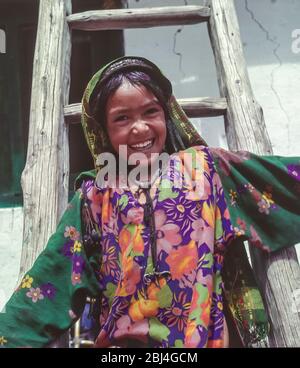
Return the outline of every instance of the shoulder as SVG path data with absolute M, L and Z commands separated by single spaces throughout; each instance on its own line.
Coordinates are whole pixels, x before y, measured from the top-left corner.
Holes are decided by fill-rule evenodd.
M 89 170 L 91 171 L 86 171 L 82 172 L 76 177 L 74 185 L 75 186 L 75 190 L 78 190 L 84 184 L 82 183 L 90 182 L 94 183 L 97 174 L 96 170 Z
M 175 154 L 180 160 L 181 164 L 185 167 L 196 169 L 200 169 L 209 172 L 214 171 L 214 159 L 212 154 L 207 146 L 199 145 L 197 146 L 193 146 L 184 150 L 180 151 Z

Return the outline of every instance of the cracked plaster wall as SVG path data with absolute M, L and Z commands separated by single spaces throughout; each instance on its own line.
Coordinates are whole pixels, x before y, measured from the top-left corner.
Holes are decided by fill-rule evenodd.
M 249 74 L 255 96 L 263 108 L 267 127 L 273 147 L 274 154 L 283 155 L 300 155 L 300 80 L 300 53 L 296 54 L 292 52 L 292 31 L 300 28 L 300 0 L 237 0 L 235 1 Z M 154 61 L 172 81 L 176 97 L 219 96 L 217 81 L 213 56 L 205 24 L 200 25 L 132 30 L 125 30 L 125 44 L 126 54 L 145 56 Z M 0 294 L 0 305 L 12 293 L 18 274 L 21 250 L 22 222 L 22 209 L 18 208 L 13 210 L 0 210 L 0 241 L 0 284 L 4 286 Z M 227 147 L 222 118 L 213 119 L 192 119 L 195 125 L 210 145 L 215 146 Z M 203 0 L 167 0 L 163 1 L 153 0 L 129 0 L 128 4 L 130 8 L 137 7 L 183 5 L 203 5 Z
M 235 0 L 236 7 L 248 70 L 254 93 L 264 112 L 267 128 L 272 142 L 274 153 L 281 155 L 300 155 L 300 103 L 300 53 L 296 54 L 292 52 L 292 31 L 300 28 L 300 0 Z M 125 49 L 127 54 L 136 54 L 147 57 L 157 63 L 173 83 L 176 97 L 219 96 L 213 56 L 205 24 L 173 27 L 164 27 L 152 29 L 125 30 Z M 224 133 L 222 117 L 215 119 L 194 119 L 193 121 L 210 145 L 227 147 L 226 140 Z M 183 5 L 204 5 L 202 0 L 168 0 L 164 1 L 150 0 L 128 0 L 129 7 L 141 7 Z

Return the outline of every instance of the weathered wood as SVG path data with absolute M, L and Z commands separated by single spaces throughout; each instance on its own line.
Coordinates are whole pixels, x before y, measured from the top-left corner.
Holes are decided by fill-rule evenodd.
M 90 31 L 103 30 L 113 30 L 131 28 L 145 28 L 161 26 L 180 25 L 194 24 L 207 21 L 210 15 L 210 10 L 208 7 L 189 5 L 191 6 L 163 7 L 152 8 L 130 9 L 94 10 L 70 15 L 67 18 L 70 28 L 80 30 Z
M 257 103 L 253 95 L 243 53 L 238 23 L 233 0 L 209 0 L 204 3 L 211 8 L 211 16 L 208 24 L 209 32 L 214 52 L 221 95 L 227 98 L 228 107 L 225 116 L 225 127 L 229 146 L 231 150 L 244 149 L 259 154 L 271 154 L 272 150 L 270 141 L 267 132 L 261 107 Z M 295 249 L 293 247 L 267 256 L 257 249 L 251 251 L 253 267 L 264 295 L 272 327 L 272 331 L 269 337 L 270 346 L 294 347 L 300 345 L 300 320 L 299 307 L 295 300 L 297 292 L 300 288 L 300 270 Z
M 178 101 L 188 117 L 208 117 L 221 116 L 225 114 L 227 107 L 227 102 L 225 98 L 216 98 L 205 97 L 201 98 L 178 99 Z
M 225 114 L 227 106 L 226 98 L 214 98 L 205 97 L 201 98 L 178 99 L 179 103 L 185 112 L 189 117 L 203 117 L 220 116 Z M 66 122 L 70 124 L 76 124 L 80 123 L 81 115 L 81 103 L 76 103 L 65 106 L 64 111 Z
M 26 165 L 22 175 L 22 184 L 24 200 L 24 217 L 23 246 L 21 260 L 20 277 L 28 270 L 45 246 L 50 235 L 56 228 L 59 219 L 67 204 L 68 194 L 69 160 L 68 129 L 64 121 L 64 105 L 68 102 L 70 71 L 69 65 L 70 61 L 71 45 L 69 29 L 66 20 L 66 14 L 71 13 L 71 0 L 40 0 L 38 24 L 34 63 L 30 115 L 29 138 Z

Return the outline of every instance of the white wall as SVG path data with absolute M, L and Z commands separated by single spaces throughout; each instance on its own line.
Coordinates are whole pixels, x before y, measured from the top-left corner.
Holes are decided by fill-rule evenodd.
M 263 108 L 267 127 L 273 146 L 274 153 L 281 155 L 300 155 L 300 53 L 296 54 L 292 50 L 292 31 L 300 28 L 300 0 L 235 0 L 236 6 L 240 22 L 241 32 L 250 78 L 255 96 Z
M 296 54 L 292 52 L 292 31 L 300 28 L 300 0 L 235 0 L 248 69 L 254 93 L 258 101 L 263 108 L 267 127 L 273 146 L 274 154 L 300 156 L 300 77 L 300 53 Z M 139 55 L 150 59 L 159 65 L 162 70 L 173 82 L 176 97 L 219 96 L 214 60 L 205 23 L 199 25 L 132 30 L 125 31 L 125 47 L 127 55 Z M 21 246 L 22 222 L 22 213 L 20 209 L 0 210 L 0 286 L 8 296 L 15 286 L 19 265 Z M 193 121 L 209 144 L 215 146 L 227 147 L 222 118 L 215 119 L 194 119 Z M 202 5 L 204 1 L 190 0 L 167 0 L 163 1 L 151 0 L 128 0 L 129 7 L 162 6 L 192 4 Z
M 16 287 L 16 284 L 19 272 L 21 252 L 22 242 L 23 220 L 23 210 L 20 206 L 12 209 L 0 209 L 0 311 L 8 298 Z
M 263 108 L 267 127 L 273 146 L 274 154 L 283 155 L 300 155 L 300 88 L 300 53 L 296 54 L 292 52 L 292 31 L 300 28 L 300 0 L 235 0 L 235 2 L 249 75 L 256 98 Z M 159 65 L 163 71 L 173 82 L 176 97 L 219 96 L 214 60 L 209 40 L 206 24 L 195 25 L 149 29 L 129 30 L 125 31 L 126 53 L 147 57 Z M 200 128 L 201 133 L 211 146 L 226 146 L 226 139 L 224 133 L 222 119 L 195 119 L 194 124 Z M 168 0 L 164 1 L 152 0 L 128 0 L 129 7 L 167 6 L 178 5 L 203 5 L 204 1 L 198 0 Z

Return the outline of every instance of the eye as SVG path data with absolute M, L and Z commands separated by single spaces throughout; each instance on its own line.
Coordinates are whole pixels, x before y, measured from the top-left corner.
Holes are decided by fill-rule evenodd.
M 150 108 L 145 111 L 145 113 L 149 115 L 154 114 L 160 111 L 159 110 L 159 109 L 155 107 L 151 108 Z
M 128 120 L 128 116 L 126 115 L 119 115 L 121 116 L 117 116 L 114 120 L 114 122 L 122 122 Z

